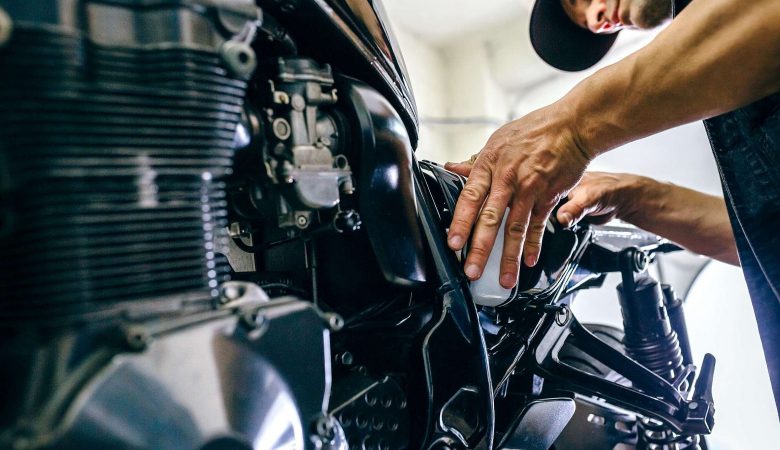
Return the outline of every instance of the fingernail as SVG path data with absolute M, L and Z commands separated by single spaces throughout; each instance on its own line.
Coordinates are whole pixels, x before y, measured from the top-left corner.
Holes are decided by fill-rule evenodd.
M 473 280 L 479 278 L 480 274 L 480 270 L 477 265 L 473 264 L 471 264 L 465 267 L 465 274 L 466 274 L 468 278 Z
M 562 222 L 560 223 L 566 227 L 570 227 L 572 225 L 573 217 L 570 213 L 566 212 L 565 212 L 561 214 Z
M 525 258 L 525 262 L 528 267 L 532 267 L 536 265 L 537 261 L 537 256 L 535 255 L 530 255 Z
M 516 275 L 511 273 L 506 273 L 501 276 L 500 280 L 500 284 L 504 287 L 506 288 L 510 288 L 515 284 L 516 280 Z
M 458 250 L 462 248 L 464 241 L 462 237 L 457 235 L 453 235 L 455 236 L 451 236 L 448 240 L 448 243 L 451 249 Z

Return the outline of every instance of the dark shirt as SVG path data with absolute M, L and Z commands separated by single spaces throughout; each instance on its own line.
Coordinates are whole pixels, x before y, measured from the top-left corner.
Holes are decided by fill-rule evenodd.
M 750 293 L 777 406 L 780 411 L 780 301 L 780 94 L 776 94 L 741 109 L 707 120 L 705 124 L 719 170 L 742 268 Z
M 751 297 L 778 411 L 780 407 L 780 228 L 780 126 L 780 92 L 735 111 L 704 121 L 707 132 L 718 167 L 742 268 Z M 674 0 L 674 14 L 679 13 L 692 0 Z

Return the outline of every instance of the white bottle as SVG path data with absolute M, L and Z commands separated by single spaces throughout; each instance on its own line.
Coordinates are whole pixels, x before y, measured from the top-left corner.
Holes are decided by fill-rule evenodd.
M 508 214 L 508 208 L 507 208 L 497 234 L 496 239 L 481 277 L 477 280 L 471 282 L 470 288 L 474 302 L 478 305 L 492 307 L 503 305 L 512 299 L 516 292 L 516 288 L 508 289 L 502 287 L 499 283 L 501 258 L 503 249 L 504 241 L 505 225 Z

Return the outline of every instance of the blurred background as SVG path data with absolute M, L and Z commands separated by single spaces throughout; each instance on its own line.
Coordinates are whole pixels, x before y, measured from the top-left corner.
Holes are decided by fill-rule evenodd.
M 571 74 L 551 68 L 534 53 L 529 40 L 528 25 L 533 0 L 385 0 L 384 5 L 403 53 L 419 109 L 421 130 L 418 157 L 440 162 L 464 160 L 479 151 L 493 131 L 504 123 L 557 100 L 581 80 L 599 68 L 616 62 L 650 42 L 658 32 L 622 31 L 608 57 L 591 70 Z M 709 441 L 710 450 L 772 450 L 778 448 L 780 428 L 747 290 L 739 269 L 687 253 L 666 256 L 656 268 L 662 281 L 671 284 L 686 301 L 686 311 L 695 360 L 700 361 L 705 352 L 713 353 L 718 360 L 714 390 L 717 410 L 715 431 Z M 717 195 L 722 195 L 715 163 L 702 125 L 696 122 L 624 146 L 598 158 L 590 166 L 591 170 L 637 173 Z M 612 278 L 600 289 L 587 292 L 576 300 L 574 310 L 581 322 L 621 325 L 621 318 L 615 290 L 618 278 Z M 616 93 L 614 101 L 619 102 L 631 92 Z

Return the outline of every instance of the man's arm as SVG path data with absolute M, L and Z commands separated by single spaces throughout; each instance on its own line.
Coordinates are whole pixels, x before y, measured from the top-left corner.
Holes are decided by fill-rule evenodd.
M 559 102 L 573 108 L 577 121 L 578 134 L 582 148 L 593 156 L 628 142 L 684 123 L 707 118 L 736 109 L 780 90 L 780 2 L 776 0 L 695 0 L 675 20 L 648 45 L 618 63 L 603 69 L 582 82 Z
M 696 253 L 711 257 L 730 264 L 739 265 L 737 250 L 724 199 L 668 183 L 662 183 L 649 178 L 636 175 L 593 172 L 588 172 L 577 186 L 569 193 L 568 200 L 557 212 L 557 220 L 563 224 L 570 226 L 588 216 L 592 222 L 605 223 L 614 218 L 620 219 L 670 240 Z
M 466 275 L 471 279 L 479 278 L 492 248 L 504 209 L 509 206 L 502 259 L 500 284 L 506 288 L 515 285 L 521 251 L 527 265 L 534 265 L 539 255 L 545 220 L 557 202 L 578 182 L 590 160 L 597 155 L 625 143 L 684 123 L 729 111 L 780 90 L 780 0 L 696 0 L 648 46 L 614 65 L 601 70 L 581 83 L 559 101 L 502 127 L 491 136 L 474 164 L 449 165 L 450 169 L 470 176 L 456 207 L 448 238 L 450 248 L 461 249 L 468 235 L 472 235 L 470 252 L 465 264 Z

